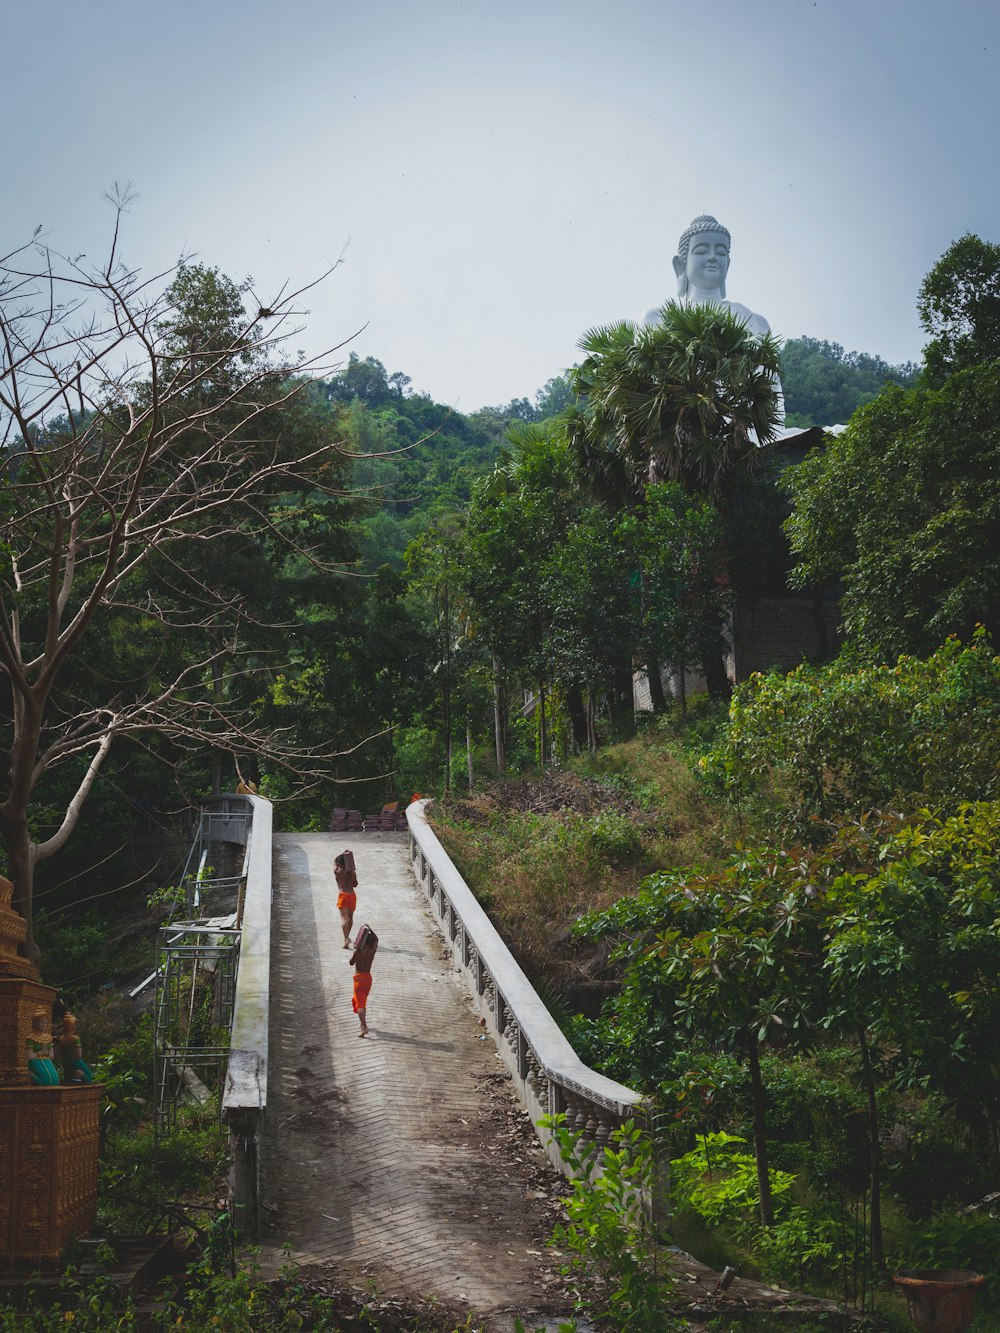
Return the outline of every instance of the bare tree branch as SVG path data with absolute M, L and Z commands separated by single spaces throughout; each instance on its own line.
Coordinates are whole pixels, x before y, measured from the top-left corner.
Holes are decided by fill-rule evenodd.
M 286 352 L 303 327 L 301 299 L 340 264 L 293 290 L 287 282 L 274 298 L 205 328 L 183 314 L 176 292 L 185 266 L 146 276 L 120 262 L 120 223 L 135 195 L 128 184 L 112 188 L 115 222 L 106 258 L 94 266 L 60 255 L 37 236 L 0 259 L 0 628 L 0 674 L 10 699 L 10 718 L 4 716 L 0 816 L 17 908 L 30 920 L 34 865 L 65 846 L 115 740 L 159 735 L 184 748 L 250 757 L 266 747 L 269 761 L 308 784 L 327 779 L 336 743 L 300 746 L 281 728 L 261 726 L 250 708 L 232 703 L 250 666 L 240 663 L 241 633 L 266 623 L 212 552 L 240 560 L 240 551 L 267 547 L 317 572 L 337 569 L 303 527 L 294 527 L 297 495 L 343 500 L 341 473 L 354 456 L 332 432 L 301 427 L 309 384 L 345 343 L 309 359 Z M 131 626 L 144 677 L 110 680 L 88 664 L 82 689 L 77 664 L 86 637 L 111 624 Z M 28 822 L 34 791 L 45 774 L 64 764 L 75 765 L 75 785 L 53 833 L 35 841 Z M 177 635 L 192 639 L 179 652 Z

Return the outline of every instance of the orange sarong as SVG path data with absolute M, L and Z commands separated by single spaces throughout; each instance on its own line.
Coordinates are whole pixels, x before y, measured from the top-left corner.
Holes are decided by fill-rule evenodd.
M 355 972 L 354 977 L 352 1006 L 355 1013 L 366 1008 L 366 1002 L 372 986 L 372 976 L 370 972 Z
M 353 913 L 356 909 L 357 903 L 356 895 L 352 892 L 342 891 L 338 894 L 337 907 L 341 910 L 346 909 Z

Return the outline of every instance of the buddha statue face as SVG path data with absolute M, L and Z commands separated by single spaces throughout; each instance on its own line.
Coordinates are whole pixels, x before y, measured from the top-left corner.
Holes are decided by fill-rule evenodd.
M 674 256 L 673 265 L 678 282 L 678 297 L 683 300 L 694 291 L 717 298 L 726 298 L 725 283 L 730 261 L 730 233 L 712 215 L 700 215 L 681 236 L 678 246 L 678 254 Z
M 723 290 L 729 265 L 729 240 L 722 232 L 708 231 L 697 234 L 690 239 L 686 267 L 686 274 L 690 288 L 705 291 Z

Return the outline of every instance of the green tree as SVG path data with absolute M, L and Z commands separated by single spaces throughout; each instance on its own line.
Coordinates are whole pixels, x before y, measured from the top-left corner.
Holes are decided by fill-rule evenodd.
M 434 652 L 434 670 L 441 700 L 445 751 L 444 782 L 445 794 L 451 793 L 455 692 L 461 678 L 459 662 L 460 643 L 466 634 L 467 612 L 463 602 L 462 569 L 466 562 L 466 538 L 464 525 L 458 516 L 451 516 L 434 524 L 406 549 L 406 566 L 411 586 L 424 595 L 432 613 Z
M 540 421 L 560 414 L 573 405 L 575 397 L 570 378 L 569 372 L 549 379 L 543 387 L 535 393 L 535 408 Z
M 731 596 L 723 556 L 723 523 L 718 511 L 702 496 L 686 494 L 677 483 L 648 486 L 642 508 L 628 523 L 634 535 L 643 574 L 641 621 L 643 657 L 649 661 L 674 663 L 678 672 L 682 716 L 686 716 L 685 676 L 689 667 L 696 666 L 708 675 L 721 653 L 723 627 L 731 607 Z
M 930 384 L 939 387 L 952 373 L 1000 358 L 1000 246 L 986 242 L 968 232 L 952 244 L 924 279 L 920 289 L 917 306 L 922 326 L 932 339 L 924 349 L 925 370 Z
M 996 1164 L 995 1126 L 1000 1100 L 995 1051 L 996 1024 L 1000 1021 L 1000 902 L 996 889 L 1000 839 L 1000 808 L 995 801 L 963 806 L 952 815 L 936 816 L 926 811 L 904 822 L 895 816 L 843 828 L 824 857 L 826 864 L 843 867 L 825 893 L 829 909 L 824 966 L 830 981 L 830 1006 L 824 1025 L 855 1032 L 860 1054 L 862 1082 L 867 1092 L 872 1186 L 871 1231 L 873 1256 L 882 1263 L 879 1179 L 880 1135 L 875 1065 L 881 1059 L 898 1087 L 938 1090 L 970 1129 L 984 1167 Z
M 1000 424 L 995 407 L 1000 396 L 1000 364 L 991 363 L 953 374 L 939 390 L 889 388 L 854 417 L 846 430 L 783 475 L 793 504 L 786 526 L 796 563 L 791 576 L 794 586 L 804 586 L 839 577 L 843 583 L 842 612 L 846 634 L 864 655 L 888 662 L 901 653 L 929 653 L 952 632 L 966 639 L 979 621 L 995 633 L 1000 622 Z
M 575 517 L 560 543 L 550 551 L 540 571 L 544 594 L 551 609 L 550 638 L 552 651 L 551 668 L 556 678 L 571 691 L 576 686 L 584 689 L 587 745 L 592 752 L 597 748 L 596 713 L 601 693 L 612 688 L 621 668 L 623 649 L 636 641 L 636 600 L 626 572 L 634 565 L 628 534 L 616 518 L 597 506 L 588 506 Z
M 703 875 L 669 872 L 647 878 L 637 898 L 622 901 L 608 911 L 582 918 L 577 931 L 588 938 L 618 937 L 616 956 L 625 962 L 623 993 L 604 1006 L 613 1023 L 618 1075 L 641 1080 L 643 1086 L 657 1088 L 670 1080 L 670 1064 L 677 1047 L 699 1042 L 734 1054 L 749 1070 L 761 1221 L 769 1227 L 774 1219 L 768 1167 L 768 1139 L 760 1054 L 769 1042 L 784 1047 L 811 1042 L 816 1023 L 826 1012 L 825 978 L 821 975 L 824 905 L 813 883 L 802 874 L 800 849 L 772 851 L 749 849 L 738 854 L 722 872 Z
M 723 504 L 740 477 L 755 472 L 762 444 L 773 439 L 777 425 L 778 342 L 769 335 L 757 339 L 732 312 L 709 305 L 683 305 L 672 302 L 665 306 L 660 324 L 638 327 L 626 322 L 590 331 L 579 343 L 586 359 L 570 373 L 574 390 L 583 400 L 583 407 L 570 421 L 570 435 L 585 464 L 594 455 L 609 454 L 623 465 L 636 495 L 649 483 L 677 481 L 690 491 L 705 492 L 713 502 Z
M 564 435 L 558 426 L 522 425 L 507 431 L 513 453 L 476 486 L 467 519 L 468 551 L 464 582 L 471 629 L 501 671 L 535 692 L 543 763 L 548 758 L 547 702 L 555 665 L 552 638 L 554 584 L 542 576 L 552 551 L 560 546 L 581 503 Z
M 690 493 L 702 493 L 725 515 L 742 481 L 757 471 L 763 445 L 774 438 L 778 417 L 778 343 L 769 334 L 758 339 L 730 311 L 707 305 L 684 305 L 668 302 L 657 325 L 636 327 L 626 322 L 590 331 L 579 344 L 587 355 L 570 377 L 583 406 L 567 413 L 568 433 L 581 471 L 593 492 L 605 502 L 621 507 L 640 503 L 647 486 L 672 480 Z M 729 690 L 721 654 L 705 664 L 710 693 L 725 696 Z M 647 667 L 654 707 L 663 707 L 659 660 L 649 660 Z

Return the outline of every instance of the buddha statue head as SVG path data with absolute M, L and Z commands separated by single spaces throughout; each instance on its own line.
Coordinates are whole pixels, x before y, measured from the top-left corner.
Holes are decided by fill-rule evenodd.
M 677 297 L 679 301 L 692 300 L 726 299 L 725 283 L 730 261 L 731 233 L 711 215 L 698 215 L 682 234 L 678 243 L 678 252 L 673 259 L 673 268 L 678 281 Z

